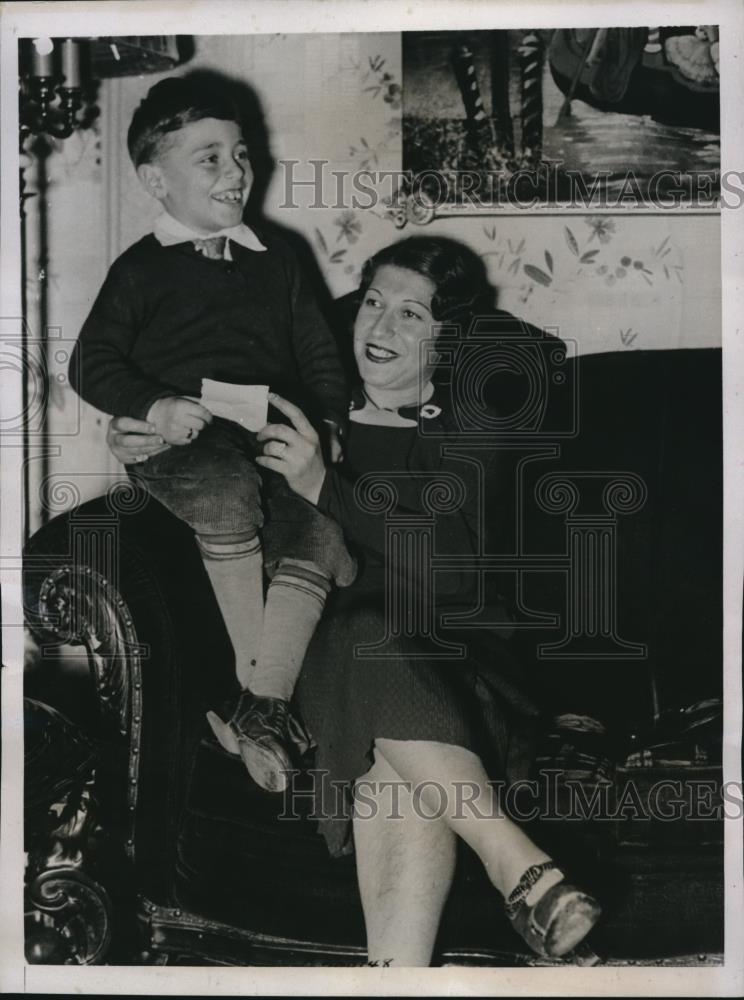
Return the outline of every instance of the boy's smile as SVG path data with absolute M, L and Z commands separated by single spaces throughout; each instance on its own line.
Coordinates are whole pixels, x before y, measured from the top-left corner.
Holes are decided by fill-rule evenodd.
M 145 187 L 175 219 L 203 236 L 240 224 L 253 179 L 246 146 L 237 122 L 211 118 L 206 118 L 188 124 L 174 133 L 171 141 L 154 162 L 141 165 L 137 173 Z

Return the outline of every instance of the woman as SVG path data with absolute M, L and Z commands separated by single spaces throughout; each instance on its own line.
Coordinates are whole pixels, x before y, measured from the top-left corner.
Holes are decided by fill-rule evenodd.
M 354 355 L 362 383 L 353 398 L 343 467 L 326 467 L 315 431 L 296 406 L 277 398 L 273 403 L 291 423 L 267 425 L 258 435 L 265 445 L 261 465 L 282 474 L 293 491 L 335 518 L 358 551 L 363 566 L 357 583 L 333 596 L 310 647 L 297 690 L 297 706 L 317 745 L 315 770 L 325 776 L 317 791 L 322 816 L 331 789 L 343 789 L 341 807 L 319 823 L 333 855 L 355 850 L 370 964 L 429 966 L 441 916 L 454 877 L 456 837 L 461 837 L 479 856 L 493 885 L 503 895 L 512 925 L 539 955 L 560 956 L 572 951 L 599 918 L 597 901 L 568 883 L 551 858 L 500 810 L 490 778 L 504 777 L 508 721 L 536 711 L 514 677 L 516 666 L 497 627 L 484 643 L 482 630 L 435 635 L 433 624 L 444 611 L 472 611 L 479 603 L 474 573 L 451 571 L 437 575 L 437 601 L 429 591 L 427 563 L 393 548 L 382 510 L 412 526 L 409 547 L 424 514 L 433 519 L 435 554 L 465 558 L 476 551 L 484 483 L 499 452 L 487 447 L 479 464 L 457 454 L 457 413 L 443 390 L 431 382 L 438 355 L 427 347 L 440 324 L 464 324 L 489 298 L 480 258 L 458 243 L 441 238 L 413 237 L 380 251 L 364 268 L 354 328 Z M 109 438 L 119 458 L 145 454 L 147 438 L 119 432 L 132 425 L 117 421 Z M 469 649 L 466 657 L 442 645 L 459 639 Z M 436 504 L 431 500 L 437 483 L 446 485 Z

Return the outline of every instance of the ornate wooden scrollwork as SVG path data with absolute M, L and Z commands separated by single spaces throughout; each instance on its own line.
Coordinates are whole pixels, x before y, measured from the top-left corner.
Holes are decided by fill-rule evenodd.
M 79 731 L 52 709 L 37 702 L 32 705 L 26 727 L 27 794 L 26 955 L 31 964 L 96 964 L 105 960 L 112 936 L 112 903 L 104 886 L 98 881 L 97 850 L 100 832 L 94 795 L 95 761 L 92 754 L 81 764 L 82 746 L 91 747 Z M 62 643 L 84 647 L 104 726 L 115 742 L 124 741 L 127 747 L 126 802 L 128 807 L 123 849 L 130 862 L 134 857 L 134 819 L 137 800 L 142 712 L 142 652 L 128 607 L 111 580 L 90 567 L 78 551 L 75 561 L 61 563 L 41 577 L 37 590 L 35 630 Z
M 125 736 L 128 731 L 129 706 L 131 698 L 131 660 L 136 644 L 131 624 L 122 599 L 105 578 L 90 568 L 65 565 L 53 571 L 40 584 L 38 604 L 42 624 L 61 641 L 85 647 L 103 716 L 116 722 L 120 733 Z
M 86 651 L 102 717 L 116 726 L 117 736 L 128 740 L 127 805 L 129 820 L 124 849 L 131 861 L 134 857 L 134 816 L 136 808 L 141 744 L 142 706 L 142 666 L 143 648 L 138 640 L 131 614 L 125 602 L 110 580 L 88 566 L 65 564 L 55 569 L 43 579 L 39 588 L 38 607 L 42 627 L 64 643 L 83 646 Z
M 26 891 L 26 959 L 33 964 L 77 964 L 84 965 L 100 963 L 105 957 L 111 938 L 112 912 L 110 900 L 104 888 L 78 867 L 48 868 L 30 881 Z
M 96 851 L 101 829 L 96 817 L 96 803 L 93 791 L 95 761 L 91 745 L 79 731 L 55 710 L 39 702 L 27 699 L 24 706 L 26 737 L 25 768 L 25 798 L 27 863 L 25 920 L 27 961 L 36 964 L 93 964 L 102 960 L 109 946 L 111 935 L 111 905 L 107 892 L 96 878 Z
M 363 967 L 368 965 L 366 950 L 360 946 L 318 942 L 305 939 L 276 936 L 239 928 L 177 908 L 167 908 L 143 899 L 139 918 L 146 938 L 150 943 L 146 964 L 193 964 L 201 962 L 219 965 L 317 967 Z M 436 964 L 444 966 L 508 967 L 521 966 L 558 966 L 566 964 L 595 965 L 598 957 L 588 948 L 577 949 L 570 960 L 540 958 L 534 955 L 496 948 L 488 949 L 464 947 L 444 950 L 436 956 Z
M 181 909 L 157 905 L 148 900 L 142 900 L 140 919 L 145 937 L 149 940 L 153 959 L 166 957 L 177 965 L 180 956 L 188 956 L 192 965 L 196 957 L 210 963 L 248 966 L 271 965 L 316 966 L 362 966 L 366 964 L 366 953 L 363 948 L 351 945 L 321 944 L 311 941 L 270 935 L 229 925 L 216 920 L 202 917 Z

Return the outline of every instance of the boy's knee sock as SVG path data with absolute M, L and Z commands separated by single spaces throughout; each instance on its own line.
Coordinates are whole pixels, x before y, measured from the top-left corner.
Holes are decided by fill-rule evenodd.
M 262 634 L 264 609 L 263 590 L 263 564 L 260 540 L 258 536 L 238 541 L 228 541 L 222 536 L 200 536 L 196 539 L 234 650 L 236 675 L 242 688 L 249 686 L 251 673 L 256 665 Z
M 299 560 L 282 560 L 269 586 L 266 599 L 263 633 L 257 665 L 252 675 L 249 685 L 251 692 L 258 696 L 291 699 L 309 643 L 324 607 L 326 598 L 331 586 L 331 579 L 313 563 Z

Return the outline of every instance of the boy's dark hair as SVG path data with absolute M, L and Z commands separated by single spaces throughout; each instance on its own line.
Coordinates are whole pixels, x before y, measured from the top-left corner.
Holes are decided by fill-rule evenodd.
M 468 326 L 471 318 L 479 313 L 491 311 L 495 295 L 488 281 L 484 264 L 478 255 L 461 243 L 444 237 L 414 236 L 385 247 L 367 261 L 363 267 L 359 292 L 361 298 L 369 286 L 376 271 L 386 265 L 401 267 L 414 272 L 430 280 L 436 288 L 431 302 L 433 318 L 440 322 Z
M 153 161 L 162 150 L 170 135 L 190 123 L 206 118 L 213 118 L 240 123 L 237 108 L 226 93 L 212 86 L 186 78 L 170 77 L 154 85 L 134 113 L 127 135 L 127 144 L 131 159 L 136 167 Z

